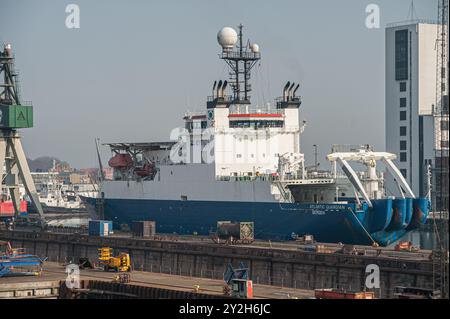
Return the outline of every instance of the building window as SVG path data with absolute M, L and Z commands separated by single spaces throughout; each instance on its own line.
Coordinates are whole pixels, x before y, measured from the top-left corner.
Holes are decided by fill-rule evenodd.
M 406 92 L 406 82 L 400 82 L 400 92 Z
M 404 98 L 400 98 L 400 107 L 406 107 L 407 103 L 407 102 L 406 98 L 402 97 Z
M 401 121 L 405 121 L 406 119 L 406 111 L 400 111 L 400 119 Z
M 400 136 L 406 136 L 406 130 L 407 132 L 406 128 L 407 130 L 406 126 L 401 126 L 400 129 Z
M 407 178 L 407 170 L 405 169 L 400 169 L 400 171 L 404 178 Z
M 448 120 L 443 120 L 440 122 L 441 130 L 449 130 L 449 124 Z
M 405 151 L 403 150 L 407 150 L 407 141 L 400 141 L 400 150 Z
M 403 81 L 408 79 L 408 29 L 400 30 L 395 32 L 395 77 L 396 81 Z
M 405 152 L 400 152 L 400 162 L 406 162 L 407 160 L 407 153 Z
M 449 148 L 449 141 L 447 140 L 442 140 L 441 143 L 441 148 Z

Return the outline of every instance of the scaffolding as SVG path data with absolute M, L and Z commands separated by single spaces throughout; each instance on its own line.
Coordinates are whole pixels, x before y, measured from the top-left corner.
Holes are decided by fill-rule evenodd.
M 433 192 L 433 220 L 437 243 L 437 247 L 433 254 L 433 288 L 440 291 L 442 298 L 449 298 L 448 271 L 448 217 L 449 195 L 449 134 L 449 110 L 447 73 L 449 69 L 448 64 L 448 44 L 447 40 L 448 30 L 448 0 L 438 0 L 438 19 L 436 47 L 437 56 L 436 75 L 436 103 L 433 111 L 435 127 L 435 156 Z

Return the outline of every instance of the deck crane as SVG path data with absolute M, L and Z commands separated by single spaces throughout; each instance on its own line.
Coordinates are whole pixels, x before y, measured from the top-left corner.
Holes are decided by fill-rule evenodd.
M 334 164 L 336 173 L 336 164 L 339 164 L 351 183 L 355 189 L 364 199 L 369 206 L 369 207 L 373 207 L 371 200 L 379 198 L 379 185 L 378 187 L 379 180 L 376 174 L 376 162 L 379 161 L 383 162 L 387 168 L 389 172 L 394 178 L 401 191 L 403 199 L 405 197 L 404 192 L 411 198 L 415 198 L 414 194 L 407 182 L 399 170 L 392 161 L 396 159 L 396 155 L 391 153 L 383 152 L 375 152 L 369 149 L 360 149 L 360 150 L 349 152 L 335 152 L 328 155 L 327 159 Z M 348 161 L 357 162 L 363 164 L 368 168 L 363 182 L 358 175 L 350 165 Z

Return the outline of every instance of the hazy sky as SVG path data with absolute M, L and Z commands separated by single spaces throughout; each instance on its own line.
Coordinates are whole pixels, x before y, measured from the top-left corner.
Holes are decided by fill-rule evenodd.
M 304 97 L 300 115 L 308 124 L 302 139 L 302 149 L 310 166 L 313 160 L 313 144 L 319 144 L 319 161 L 325 164 L 325 156 L 332 144 L 372 144 L 378 149 L 384 149 L 384 26 L 388 23 L 407 20 L 411 0 L 273 1 L 242 0 L 238 1 L 187 0 L 142 1 L 107 0 L 0 0 L 0 43 L 12 43 L 16 58 L 16 67 L 20 72 L 22 99 L 34 101 L 35 128 L 22 130 L 27 157 L 33 158 L 43 155 L 56 156 L 76 167 L 97 166 L 94 141 L 97 136 L 104 142 L 132 141 L 137 142 L 168 140 L 171 129 L 182 124 L 181 118 L 186 110 L 203 110 L 214 80 L 227 78 L 225 63 L 218 59 L 220 48 L 216 41 L 216 33 L 224 26 L 245 25 L 245 35 L 261 47 L 262 61 L 253 72 L 253 102 L 262 105 L 281 95 L 282 88 L 287 80 L 301 83 L 300 94 Z M 418 18 L 435 19 L 437 14 L 437 0 L 414 0 Z M 370 2 L 380 6 L 381 29 L 369 29 L 365 27 L 366 7 Z M 67 29 L 65 7 L 71 3 L 79 4 L 81 14 L 81 29 Z M 103 153 L 105 163 L 110 152 L 105 149 Z

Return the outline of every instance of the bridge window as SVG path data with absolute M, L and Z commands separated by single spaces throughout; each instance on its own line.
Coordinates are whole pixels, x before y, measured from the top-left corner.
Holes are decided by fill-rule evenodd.
M 283 127 L 284 122 L 281 120 L 239 120 L 235 121 L 230 121 L 230 128 L 251 128 L 255 129 L 264 128 L 276 128 Z

